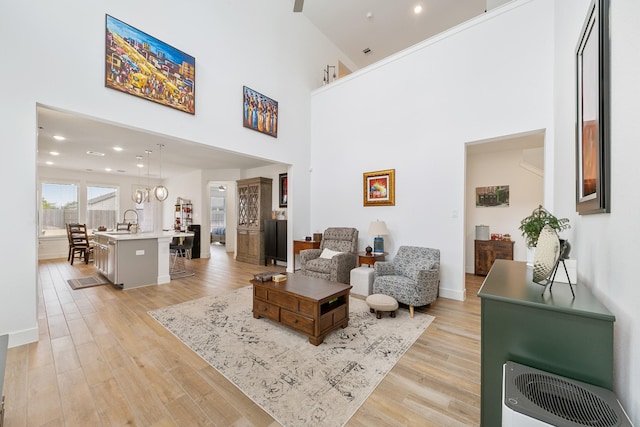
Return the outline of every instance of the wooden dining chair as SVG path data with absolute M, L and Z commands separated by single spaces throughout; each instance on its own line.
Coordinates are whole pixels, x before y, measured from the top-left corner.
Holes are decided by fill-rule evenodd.
M 68 262 L 69 260 L 72 266 L 75 258 L 83 259 L 87 265 L 93 248 L 91 242 L 89 241 L 85 224 L 73 224 L 67 224 L 67 232 L 69 244 Z

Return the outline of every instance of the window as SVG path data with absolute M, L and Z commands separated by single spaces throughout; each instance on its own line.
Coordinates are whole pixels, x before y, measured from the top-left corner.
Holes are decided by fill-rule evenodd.
M 118 188 L 114 187 L 98 186 L 87 186 L 87 211 L 86 224 L 88 230 L 94 230 L 101 226 L 105 226 L 108 229 L 114 229 L 116 225 L 118 213 Z
M 41 200 L 40 225 L 41 235 L 49 236 L 54 235 L 66 235 L 66 223 L 79 223 L 78 200 L 78 186 L 74 184 L 42 183 L 41 188 Z

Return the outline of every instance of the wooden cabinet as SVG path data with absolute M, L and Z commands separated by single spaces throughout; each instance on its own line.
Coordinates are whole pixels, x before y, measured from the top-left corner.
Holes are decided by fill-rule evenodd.
M 272 179 L 261 177 L 237 180 L 238 198 L 237 250 L 236 260 L 256 264 L 263 264 L 265 261 L 265 247 L 264 224 L 266 220 L 270 219 L 272 206 Z
M 265 265 L 267 265 L 270 260 L 287 262 L 287 220 L 265 220 Z
M 587 286 L 576 286 L 574 299 L 568 284 L 555 282 L 552 293 L 548 290 L 543 294 L 543 286 L 533 282 L 531 268 L 523 262 L 497 260 L 478 293 L 481 300 L 481 426 L 501 426 L 501 414 L 502 366 L 508 360 L 558 375 L 609 389 L 613 387 L 614 349 L 614 315 L 596 299 Z
M 493 264 L 496 259 L 513 260 L 513 251 L 514 243 L 513 241 L 491 240 L 475 240 L 475 252 L 474 275 L 487 275 Z

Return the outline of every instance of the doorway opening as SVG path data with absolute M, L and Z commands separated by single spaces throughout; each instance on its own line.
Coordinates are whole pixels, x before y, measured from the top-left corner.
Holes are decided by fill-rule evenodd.
M 527 246 L 518 229 L 521 219 L 529 215 L 532 210 L 544 202 L 545 140 L 545 129 L 528 132 L 466 143 L 465 192 L 465 272 L 474 274 L 476 263 L 475 245 L 476 235 L 476 226 L 487 226 L 489 239 L 493 233 L 495 238 L 507 238 L 513 241 L 513 260 L 525 261 L 527 257 Z M 500 203 L 482 203 L 482 196 L 485 189 L 490 193 L 492 189 L 499 188 L 503 191 L 508 187 L 508 200 Z

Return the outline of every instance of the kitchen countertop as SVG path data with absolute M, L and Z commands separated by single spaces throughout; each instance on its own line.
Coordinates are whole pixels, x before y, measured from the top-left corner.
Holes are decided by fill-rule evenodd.
M 132 233 L 120 231 L 96 231 L 92 234 L 95 236 L 103 236 L 113 240 L 121 241 L 130 240 L 156 239 L 161 238 L 186 237 L 194 236 L 194 232 L 178 232 L 170 231 L 152 232 Z

